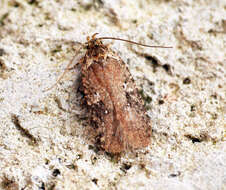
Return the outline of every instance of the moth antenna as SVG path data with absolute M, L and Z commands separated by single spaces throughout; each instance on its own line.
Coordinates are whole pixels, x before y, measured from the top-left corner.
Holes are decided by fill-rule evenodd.
M 68 64 L 66 68 L 59 78 L 57 80 L 55 84 L 54 84 L 50 87 L 42 91 L 45 92 L 51 90 L 52 88 L 56 86 L 65 75 L 67 71 L 68 71 L 76 56 L 73 57 L 73 58 Z M 80 47 L 78 51 L 80 51 L 80 50 L 83 46 L 81 48 Z
M 60 80 L 64 77 L 69 68 L 69 66 L 73 63 L 74 57 L 69 63 L 66 68 L 62 74 L 57 80 L 55 84 L 54 84 L 50 87 L 44 90 L 43 92 L 49 91 L 50 90 L 58 84 Z
M 112 37 L 100 37 L 95 39 L 99 39 L 102 40 L 103 38 L 103 40 L 107 39 L 116 40 L 122 41 L 134 44 L 146 47 L 155 48 L 174 48 L 170 46 L 153 46 L 140 43 L 124 39 Z M 94 38 L 95 36 L 95 35 L 98 33 L 95 33 Z

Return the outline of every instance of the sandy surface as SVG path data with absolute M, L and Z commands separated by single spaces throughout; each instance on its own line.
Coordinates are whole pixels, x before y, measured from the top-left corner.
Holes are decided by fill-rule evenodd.
M 220 190 L 226 188 L 226 147 L 225 142 L 226 132 L 226 37 L 226 4 L 221 0 L 199 0 L 189 1 L 177 0 L 173 1 L 153 0 L 130 1 L 122 0 L 87 0 L 83 1 L 65 0 L 0 0 L 0 189 L 7 189 L 131 189 L 138 189 L 163 190 L 168 189 L 201 190 Z M 82 43 L 86 42 L 86 38 L 96 32 L 100 32 L 99 36 L 108 36 L 119 37 L 153 45 L 164 45 L 173 46 L 173 49 L 153 49 L 140 47 L 117 41 L 106 41 L 121 57 L 127 65 L 145 99 L 152 123 L 151 145 L 145 149 L 123 153 L 118 157 L 110 155 L 96 149 L 87 133 L 89 126 L 85 126 L 84 114 L 78 104 L 76 97 L 76 87 L 78 83 L 79 70 L 75 68 L 71 69 L 61 81 L 53 88 L 45 93 L 43 90 L 53 85 L 62 73 L 71 59 L 75 56 L 75 63 L 83 54 L 85 50 L 79 49 Z

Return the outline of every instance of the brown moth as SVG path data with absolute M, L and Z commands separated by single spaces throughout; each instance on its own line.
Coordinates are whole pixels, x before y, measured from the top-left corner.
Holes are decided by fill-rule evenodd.
M 91 125 L 96 126 L 101 138 L 100 140 L 101 146 L 106 152 L 113 153 L 119 153 L 128 149 L 136 149 L 148 146 L 150 142 L 151 128 L 150 120 L 146 112 L 143 101 L 137 89 L 133 79 L 128 69 L 122 59 L 111 49 L 102 43 L 101 39 L 113 39 L 111 38 L 95 38 L 96 33 L 90 40 L 88 37 L 87 47 L 87 51 L 84 57 L 80 60 L 82 76 L 81 87 L 84 97 L 83 105 L 87 107 Z
M 131 43 L 148 47 L 170 48 L 172 47 L 158 46 L 150 46 L 118 38 L 106 37 L 97 38 L 95 33 L 91 38 L 87 38 L 86 46 L 87 50 L 84 56 L 79 62 L 81 66 L 81 83 L 79 89 L 84 95 L 82 105 L 88 110 L 88 117 L 91 125 L 97 129 L 97 133 L 100 137 L 100 146 L 107 152 L 115 154 L 122 152 L 129 149 L 135 149 L 147 147 L 150 143 L 151 129 L 151 123 L 144 106 L 144 103 L 137 89 L 134 81 L 128 69 L 122 59 L 111 49 L 102 43 L 101 39 L 109 39 L 125 41 Z M 71 61 L 62 76 L 57 81 L 56 85 L 66 72 L 72 62 Z

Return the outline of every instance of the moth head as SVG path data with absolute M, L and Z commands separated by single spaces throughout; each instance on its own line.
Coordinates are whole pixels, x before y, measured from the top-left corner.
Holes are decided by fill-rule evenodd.
M 85 43 L 87 48 L 88 49 L 92 49 L 97 48 L 97 47 L 102 45 L 102 43 L 101 39 L 97 38 L 96 39 L 96 35 L 99 33 L 95 33 L 90 37 L 91 36 L 87 36 L 87 42 Z

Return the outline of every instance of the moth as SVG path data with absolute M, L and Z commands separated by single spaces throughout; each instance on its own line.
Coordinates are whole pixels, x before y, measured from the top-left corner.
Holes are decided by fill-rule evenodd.
M 142 98 L 128 69 L 122 59 L 110 48 L 102 43 L 102 39 L 113 39 L 107 37 L 97 38 L 95 33 L 90 40 L 88 37 L 87 46 L 87 50 L 85 55 L 79 62 L 81 65 L 81 89 L 84 95 L 83 105 L 87 108 L 89 118 L 91 125 L 97 128 L 98 133 L 100 136 L 100 143 L 102 148 L 107 152 L 115 154 L 130 149 L 136 149 L 145 147 L 150 144 L 151 128 L 151 124 L 149 116 L 147 114 Z M 130 42 L 131 41 L 120 39 L 121 40 Z
M 84 56 L 80 59 L 79 63 L 81 66 L 81 83 L 79 88 L 83 95 L 82 105 L 87 109 L 87 112 L 90 123 L 97 131 L 101 148 L 110 153 L 116 154 L 124 151 L 147 147 L 150 143 L 151 129 L 151 122 L 144 105 L 144 102 L 126 65 L 120 57 L 108 46 L 103 44 L 102 39 L 108 39 L 119 40 L 144 46 L 149 47 L 171 48 L 172 47 L 156 46 L 150 46 L 118 38 L 104 37 L 96 38 L 97 32 L 91 38 L 87 37 L 86 48 L 87 50 Z M 65 72 L 64 72 L 58 81 L 61 79 Z M 70 63 L 67 67 L 69 68 Z

